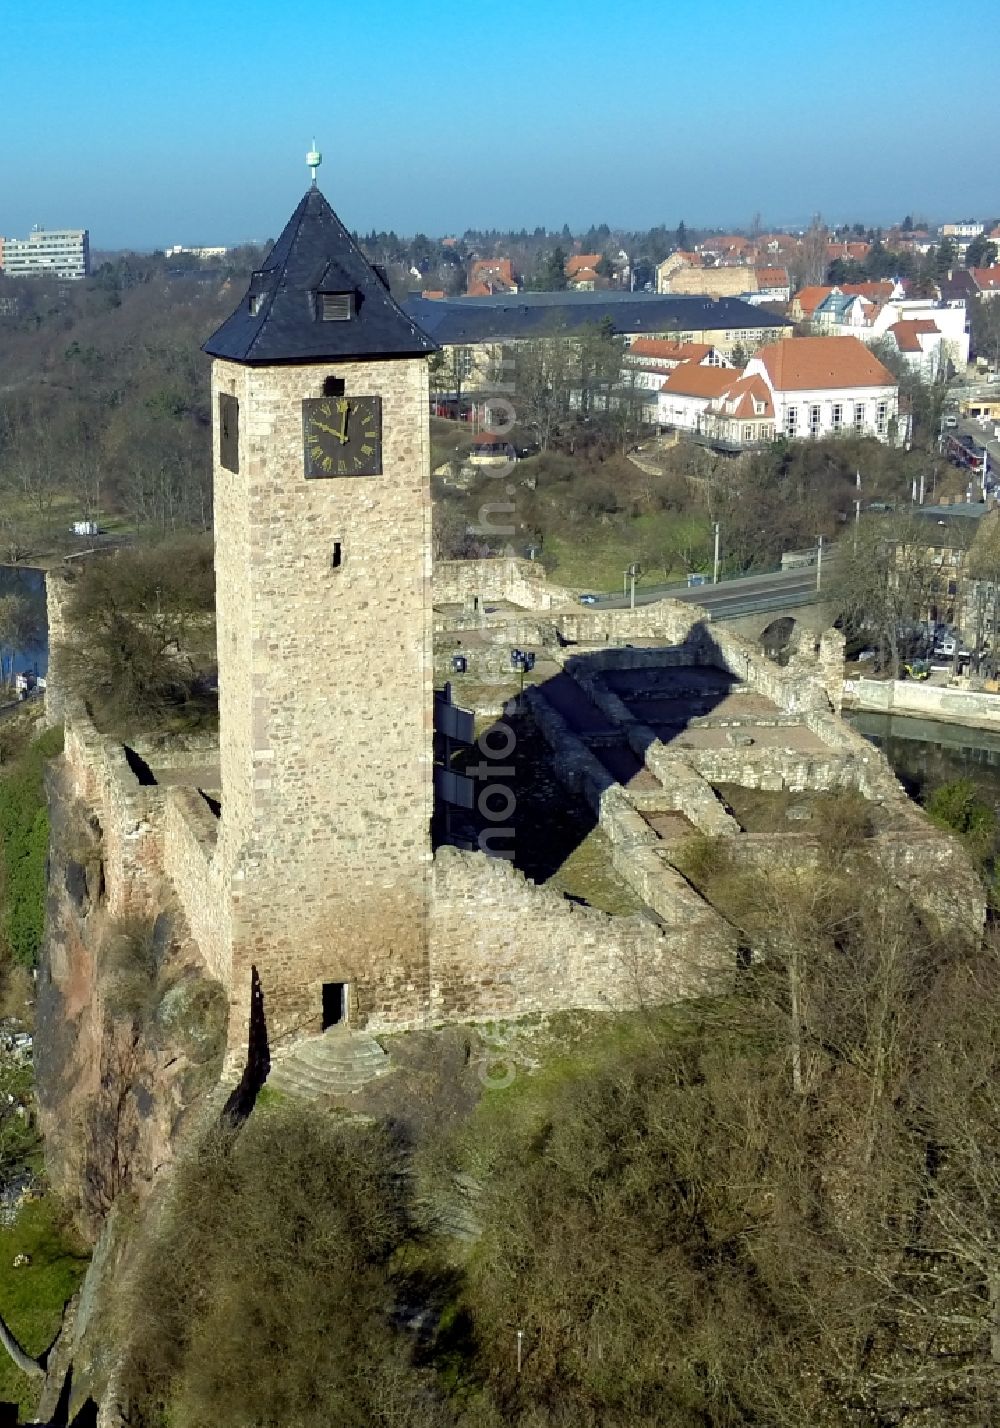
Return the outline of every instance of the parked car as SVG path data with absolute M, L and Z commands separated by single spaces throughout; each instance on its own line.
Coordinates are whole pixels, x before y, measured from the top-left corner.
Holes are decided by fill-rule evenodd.
M 591 593 L 584 593 L 579 596 L 579 603 L 586 605 L 594 605 L 598 603 L 598 596 Z
M 944 426 L 949 429 L 957 428 L 958 424 L 958 418 L 953 414 L 945 417 Z

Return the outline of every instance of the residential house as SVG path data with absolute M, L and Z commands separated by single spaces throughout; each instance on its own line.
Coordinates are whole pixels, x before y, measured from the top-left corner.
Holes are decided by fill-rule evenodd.
M 833 294 L 851 297 L 857 297 L 874 306 L 879 306 L 895 298 L 903 298 L 904 290 L 901 284 L 888 280 L 849 284 L 833 285 L 812 285 L 804 287 L 792 297 L 788 315 L 796 323 L 813 322 L 818 308 Z
M 828 241 L 827 246 L 827 262 L 830 263 L 838 259 L 846 262 L 864 262 L 871 250 L 871 244 L 866 241 L 857 240 L 855 241 Z
M 932 317 L 898 320 L 888 328 L 885 335 L 901 358 L 925 380 L 931 381 L 936 377 L 942 357 L 941 348 L 943 335 Z
M 753 245 L 750 240 L 741 235 L 714 235 L 705 239 L 698 247 L 699 252 L 709 255 L 716 263 L 745 263 L 751 254 Z
M 801 245 L 801 241 L 797 236 L 783 233 L 760 234 L 754 245 L 754 257 L 765 261 L 769 259 L 780 258 L 787 260 L 791 259 L 798 251 Z
M 791 293 L 790 277 L 787 268 L 774 266 L 759 266 L 754 269 L 754 287 L 744 292 L 743 296 L 745 300 L 755 305 L 766 303 L 786 303 L 790 301 Z
M 687 363 L 703 366 L 728 366 L 728 360 L 710 343 L 681 343 L 658 339 L 637 338 L 626 349 L 623 360 L 622 383 L 641 389 L 659 391 L 665 378 L 680 365 Z
M 984 300 L 993 300 L 1000 292 L 1000 265 L 995 264 L 987 268 L 973 268 L 968 270 L 977 290 L 977 295 Z
M 501 293 L 516 294 L 519 290 L 519 281 L 513 270 L 512 261 L 508 258 L 475 259 L 470 268 L 466 295 L 472 297 L 486 296 Z
M 973 221 L 945 224 L 940 227 L 939 231 L 942 238 L 960 239 L 970 241 L 984 233 L 985 224 Z
M 611 284 L 609 279 L 601 275 L 593 268 L 579 268 L 572 276 L 567 278 L 567 286 L 569 290 L 580 292 L 593 292 L 610 288 Z
M 700 365 L 693 362 L 685 362 L 673 370 L 660 387 L 657 405 L 657 422 L 660 428 L 669 428 L 694 433 L 701 432 L 704 414 L 712 400 L 720 396 L 733 382 L 736 374 L 730 369 Z
M 595 271 L 603 256 L 597 253 L 589 254 L 573 254 L 565 262 L 564 269 L 567 279 L 572 279 L 579 273 L 585 270 Z
M 741 450 L 768 443 L 775 438 L 775 414 L 774 399 L 767 381 L 757 372 L 748 375 L 744 373 L 733 374 L 734 380 L 709 402 L 701 418 L 702 430 L 713 446 L 723 450 Z

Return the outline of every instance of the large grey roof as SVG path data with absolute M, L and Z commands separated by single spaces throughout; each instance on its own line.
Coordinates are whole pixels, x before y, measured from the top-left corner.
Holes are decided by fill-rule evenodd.
M 315 184 L 305 194 L 262 267 L 252 275 L 250 287 L 238 307 L 203 346 L 207 354 L 246 364 L 339 360 L 426 355 L 436 350 L 435 343 L 402 311 Z M 346 321 L 322 321 L 317 315 L 319 293 L 353 292 L 356 315 Z
M 664 332 L 774 328 L 792 325 L 786 320 L 737 298 L 712 298 L 695 295 L 663 295 L 607 290 L 591 292 L 534 292 L 449 299 L 428 299 L 413 295 L 404 302 L 402 310 L 440 345 L 510 340 L 544 335 L 551 331 L 568 330 L 609 320 L 618 335 L 646 335 Z

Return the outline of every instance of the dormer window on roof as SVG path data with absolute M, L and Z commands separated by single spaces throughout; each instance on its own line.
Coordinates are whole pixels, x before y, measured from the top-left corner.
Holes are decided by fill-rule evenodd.
M 320 292 L 319 297 L 319 306 L 318 315 L 323 322 L 338 321 L 348 321 L 354 317 L 356 309 L 356 294 L 352 291 Z
M 251 274 L 247 297 L 249 312 L 251 316 L 256 316 L 260 311 L 265 297 L 270 285 L 270 275 L 262 270 L 255 270 Z

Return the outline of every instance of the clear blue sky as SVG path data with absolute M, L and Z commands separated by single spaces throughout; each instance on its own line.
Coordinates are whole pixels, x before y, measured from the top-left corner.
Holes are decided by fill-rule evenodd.
M 35 4 L 0 3 L 0 83 L 6 127 L 0 154 L 0 232 L 21 237 L 32 226 L 88 226 L 96 247 L 236 242 L 276 235 L 309 180 L 302 158 L 314 132 L 325 157 L 319 183 L 348 226 L 441 234 L 471 226 L 652 225 L 747 224 L 758 210 L 766 225 L 805 223 L 817 209 L 829 220 L 889 221 L 911 210 L 935 218 L 1000 215 L 1000 177 L 995 138 L 1000 0 L 974 0 L 957 14 L 939 0 L 775 0 L 767 6 L 728 0 L 699 5 L 660 0 L 622 6 L 603 0 L 493 0 L 488 4 L 417 0 L 245 0 L 234 6 L 194 0 L 36 0 Z

